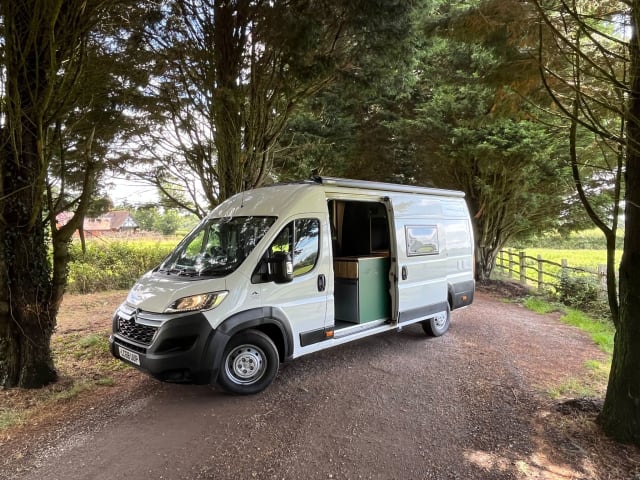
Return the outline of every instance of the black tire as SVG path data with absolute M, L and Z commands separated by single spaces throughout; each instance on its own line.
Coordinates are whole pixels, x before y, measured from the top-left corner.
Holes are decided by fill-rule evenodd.
M 447 302 L 446 314 L 436 316 L 421 322 L 422 327 L 425 333 L 430 336 L 437 337 L 442 336 L 449 328 L 451 320 L 451 313 L 449 304 Z
M 279 357 L 277 349 L 273 341 L 265 334 L 257 330 L 249 329 L 234 335 L 229 341 L 223 353 L 223 360 L 218 378 L 218 384 L 229 393 L 241 395 L 255 394 L 267 388 L 273 381 L 278 371 L 279 365 Z

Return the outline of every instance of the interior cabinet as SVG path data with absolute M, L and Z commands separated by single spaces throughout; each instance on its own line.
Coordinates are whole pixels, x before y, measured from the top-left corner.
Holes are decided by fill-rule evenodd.
M 364 323 L 389 317 L 390 302 L 388 289 L 389 257 L 369 256 L 371 257 L 344 257 L 336 258 L 334 263 L 335 289 L 334 295 L 335 301 L 335 320 L 357 323 Z

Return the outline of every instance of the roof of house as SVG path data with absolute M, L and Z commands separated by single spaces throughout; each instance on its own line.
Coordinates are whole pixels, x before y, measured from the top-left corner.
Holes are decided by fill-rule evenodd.
M 128 227 L 133 228 L 138 227 L 137 223 L 133 219 L 128 211 L 124 210 L 117 210 L 115 211 L 111 211 L 104 214 L 98 218 L 108 218 L 110 221 L 110 228 L 113 230 L 117 230 L 123 227 Z
M 96 218 L 84 218 L 83 229 L 85 231 L 116 231 L 125 228 L 138 228 L 137 224 L 128 211 L 124 210 L 117 210 L 108 212 Z M 73 212 L 61 212 L 56 218 L 59 226 L 65 225 L 73 216 Z

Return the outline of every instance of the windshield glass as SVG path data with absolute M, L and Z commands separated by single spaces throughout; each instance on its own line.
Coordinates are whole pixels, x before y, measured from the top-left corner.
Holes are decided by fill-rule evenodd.
M 160 266 L 158 271 L 161 273 L 190 276 L 225 276 L 234 271 L 251 252 L 275 221 L 275 217 L 260 217 L 249 216 L 243 217 L 212 218 L 204 221 L 189 234 Z

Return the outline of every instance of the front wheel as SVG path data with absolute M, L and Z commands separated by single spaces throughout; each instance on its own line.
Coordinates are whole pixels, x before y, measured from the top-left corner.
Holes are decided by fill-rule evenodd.
M 223 354 L 223 363 L 219 374 L 218 383 L 229 393 L 245 395 L 258 393 L 268 387 L 274 379 L 278 371 L 279 365 L 279 357 L 277 349 L 273 341 L 265 334 L 257 330 L 247 330 L 233 336 L 228 343 Z
M 449 304 L 447 304 L 446 312 L 442 312 L 431 318 L 421 322 L 422 327 L 425 333 L 430 336 L 437 337 L 441 336 L 449 329 L 450 323 L 451 313 Z

